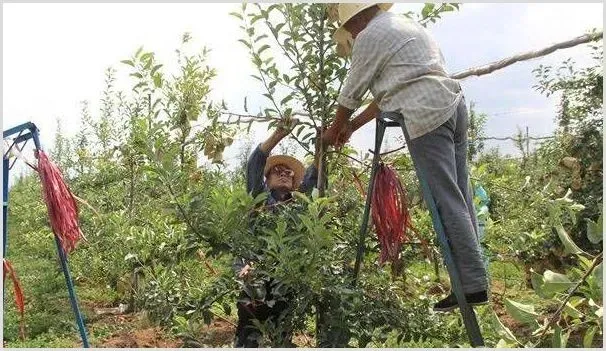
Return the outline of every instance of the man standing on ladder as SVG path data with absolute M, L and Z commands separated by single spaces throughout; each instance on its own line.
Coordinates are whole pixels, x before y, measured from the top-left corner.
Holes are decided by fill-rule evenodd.
M 335 33 L 339 53 L 348 54 L 353 43 L 350 71 L 337 101 L 339 104 L 333 125 L 325 131 L 323 139 L 327 144 L 339 146 L 345 143 L 354 131 L 373 119 L 380 113 L 386 118 L 398 121 L 409 140 L 409 151 L 417 169 L 423 172 L 436 204 L 463 287 L 468 305 L 479 305 L 488 303 L 487 276 L 483 262 L 477 235 L 477 223 L 468 180 L 467 161 L 467 138 L 468 116 L 464 98 L 459 83 L 448 76 L 442 54 L 438 46 L 421 25 L 402 16 L 387 12 L 392 4 L 366 4 L 340 3 L 338 7 L 339 20 L 341 25 Z M 456 296 L 451 292 L 449 296 L 434 305 L 434 310 L 444 312 L 456 309 L 458 305 Z M 363 97 L 369 88 L 375 100 L 359 115 L 350 121 L 352 114 L 362 103 Z

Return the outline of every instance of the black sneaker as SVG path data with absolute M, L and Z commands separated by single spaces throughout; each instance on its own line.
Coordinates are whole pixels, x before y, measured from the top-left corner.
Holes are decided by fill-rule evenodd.
M 453 310 L 459 307 L 455 295 L 451 291 L 450 295 L 435 304 L 432 311 L 439 312 L 448 312 Z M 469 305 L 474 306 L 480 305 L 484 305 L 488 303 L 488 296 L 487 291 L 482 291 L 465 295 L 466 299 Z

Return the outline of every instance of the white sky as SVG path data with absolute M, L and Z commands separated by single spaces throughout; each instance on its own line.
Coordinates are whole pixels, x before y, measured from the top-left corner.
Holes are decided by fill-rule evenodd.
M 244 96 L 248 96 L 249 104 L 263 103 L 261 87 L 249 75 L 254 72 L 246 51 L 237 40 L 241 35 L 237 20 L 227 14 L 239 4 L 3 4 L 3 129 L 31 120 L 40 127 L 43 146 L 52 147 L 57 116 L 62 119 L 64 132 L 72 136 L 79 128 L 81 100 L 89 100 L 91 112 L 96 113 L 104 84 L 104 70 L 108 67 L 123 68 L 119 61 L 127 58 L 140 46 L 155 52 L 159 61 L 165 65 L 176 61 L 174 51 L 179 45 L 183 32 L 190 32 L 197 45 L 212 48 L 209 64 L 218 70 L 218 76 L 212 84 L 214 100 L 224 98 L 232 109 L 241 110 Z M 603 7 L 602 3 L 582 4 L 475 4 L 462 4 L 460 11 L 445 14 L 441 22 L 429 27 L 442 48 L 449 70 L 453 72 L 494 61 L 518 52 L 543 47 L 551 43 L 575 37 L 594 27 L 603 28 Z M 545 58 L 515 65 L 502 71 L 487 76 L 465 80 L 463 84 L 467 99 L 475 101 L 478 111 L 490 114 L 486 134 L 500 136 L 514 134 L 517 126 L 530 126 L 531 134 L 538 135 L 550 134 L 558 99 L 547 99 L 531 89 L 535 82 L 531 70 L 540 64 L 556 64 L 569 56 L 580 62 L 588 63 L 587 48 L 578 47 L 555 53 Z M 370 123 L 352 138 L 353 145 L 361 149 L 368 149 L 373 144 L 374 128 Z M 391 11 L 398 12 L 421 9 L 422 4 L 396 4 Z M 266 127 L 260 126 L 254 131 L 253 141 L 260 142 L 266 134 Z M 238 143 L 225 153 L 229 161 L 237 154 Z M 511 145 L 500 144 L 503 150 L 511 151 Z M 124 88 L 129 88 L 129 82 L 123 79 Z

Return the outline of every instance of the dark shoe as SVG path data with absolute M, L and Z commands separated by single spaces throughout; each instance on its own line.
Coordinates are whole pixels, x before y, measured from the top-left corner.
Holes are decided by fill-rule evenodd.
M 453 292 L 451 294 L 442 300 L 436 303 L 433 308 L 433 311 L 438 312 L 448 312 L 453 310 L 459 307 L 457 300 Z M 488 304 L 488 296 L 487 291 L 481 291 L 476 293 L 466 294 L 465 295 L 468 304 L 472 306 L 483 305 Z

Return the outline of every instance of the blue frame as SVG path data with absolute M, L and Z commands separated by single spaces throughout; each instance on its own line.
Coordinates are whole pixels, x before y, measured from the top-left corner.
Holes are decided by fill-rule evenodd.
M 36 150 L 42 150 L 39 138 L 39 130 L 33 122 L 28 122 L 3 131 L 3 138 L 9 137 L 15 134 L 18 134 L 13 143 L 5 152 L 3 156 L 3 257 L 6 257 L 8 250 L 7 224 L 8 208 L 8 191 L 9 171 L 12 167 L 8 156 L 12 147 L 21 143 L 26 144 L 31 138 L 34 142 Z M 71 306 L 74 313 L 82 341 L 85 348 L 89 347 L 86 328 L 78 304 L 72 278 L 70 274 L 66 255 L 57 236 L 55 235 L 55 242 L 60 260 L 61 267 L 65 278 L 70 300 Z

